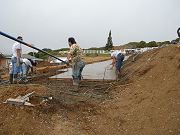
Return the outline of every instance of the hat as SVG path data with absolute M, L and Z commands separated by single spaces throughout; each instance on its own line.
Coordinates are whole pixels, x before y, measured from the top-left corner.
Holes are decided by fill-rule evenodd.
M 17 39 L 21 40 L 24 39 L 20 36 L 18 36 Z

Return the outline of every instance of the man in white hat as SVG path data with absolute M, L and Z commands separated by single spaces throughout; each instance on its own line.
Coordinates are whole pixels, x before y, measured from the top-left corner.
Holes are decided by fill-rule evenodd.
M 24 83 L 28 82 L 27 78 L 27 74 L 28 75 L 30 68 L 32 73 L 33 71 L 33 66 L 36 66 L 36 61 L 31 59 L 23 58 L 22 61 L 22 65 L 21 76 L 22 76 L 20 80 L 21 81 L 26 82 Z
M 120 76 L 120 73 L 122 65 L 124 58 L 124 54 L 119 51 L 113 51 L 111 54 L 112 64 L 111 62 L 112 67 L 111 70 L 114 66 L 116 69 L 117 80 Z

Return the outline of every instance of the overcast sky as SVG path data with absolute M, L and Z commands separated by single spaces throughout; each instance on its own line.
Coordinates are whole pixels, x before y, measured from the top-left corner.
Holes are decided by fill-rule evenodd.
M 0 0 L 0 30 L 16 37 L 19 35 L 23 36 L 25 42 L 31 43 L 40 48 L 47 48 L 56 49 L 66 47 L 68 47 L 67 42 L 67 37 L 75 37 L 79 45 L 83 48 L 96 47 L 105 46 L 110 28 L 112 31 L 113 44 L 120 45 L 133 41 L 139 41 L 143 40 L 147 42 L 155 40 L 158 41 L 171 40 L 177 38 L 176 30 L 180 27 L 180 0 Z M 0 36 L 0 52 L 7 53 L 11 53 L 11 47 L 14 42 L 4 37 Z M 32 51 L 32 49 L 24 48 L 25 52 Z

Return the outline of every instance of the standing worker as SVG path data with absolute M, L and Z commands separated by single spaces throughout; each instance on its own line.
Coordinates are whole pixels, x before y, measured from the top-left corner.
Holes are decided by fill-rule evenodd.
M 122 65 L 122 63 L 124 59 L 124 55 L 118 51 L 115 51 L 111 53 L 112 64 L 111 62 L 112 68 L 115 66 L 116 70 L 116 76 L 117 74 L 116 78 L 118 79 L 120 77 L 120 73 Z
M 12 50 L 13 55 L 11 59 L 12 65 L 12 70 L 10 70 L 9 76 L 9 80 L 11 84 L 14 83 L 18 82 L 17 81 L 18 73 L 20 73 L 21 68 L 21 64 L 20 60 L 21 62 L 22 52 L 22 48 L 20 43 L 19 42 L 15 42 L 13 45 Z M 18 40 L 22 40 L 24 39 L 20 36 L 18 36 L 17 38 Z
M 84 66 L 85 68 L 85 63 L 83 62 L 81 58 L 82 54 L 82 50 L 77 44 L 74 38 L 72 37 L 68 39 L 68 43 L 70 48 L 70 50 L 67 57 L 68 61 L 68 62 L 72 62 L 72 69 L 73 85 L 74 85 L 78 86 L 82 78 L 82 73 Z

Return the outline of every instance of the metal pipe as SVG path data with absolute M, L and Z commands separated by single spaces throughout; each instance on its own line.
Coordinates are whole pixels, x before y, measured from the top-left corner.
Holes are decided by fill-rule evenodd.
M 69 64 L 65 61 L 64 61 L 57 57 L 47 52 L 42 50 L 27 43 L 23 41 L 19 40 L 18 39 L 11 36 L 1 31 L 0 30 L 0 35 L 1 35 L 10 39 L 18 42 L 25 45 L 26 46 L 34 49 L 46 54 L 56 59 L 57 59 L 66 64 Z

